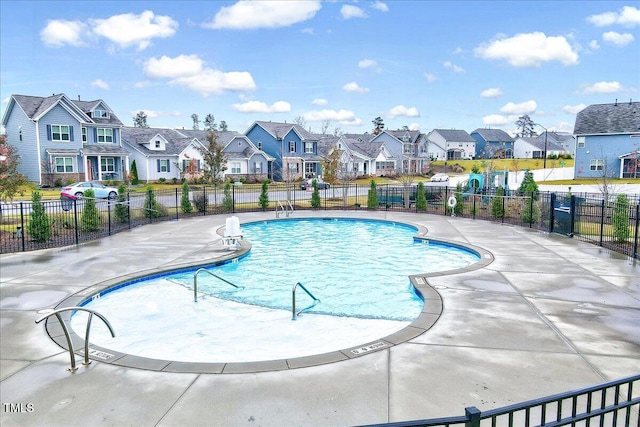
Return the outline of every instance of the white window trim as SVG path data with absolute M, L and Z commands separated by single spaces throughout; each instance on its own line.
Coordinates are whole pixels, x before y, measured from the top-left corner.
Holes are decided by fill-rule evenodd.
M 51 125 L 51 139 L 52 141 L 61 142 L 70 142 L 71 134 L 71 127 L 68 125 Z M 55 126 L 59 128 L 59 132 L 54 131 Z M 67 134 L 67 139 L 63 139 L 63 135 Z M 54 138 L 56 133 L 59 135 L 59 138 Z M 66 132 L 63 132 L 63 128 L 66 128 Z
M 113 143 L 113 138 L 114 140 L 113 133 L 113 129 L 111 128 L 97 128 L 96 134 L 97 136 L 97 143 Z M 104 140 L 100 142 L 100 136 L 101 138 L 100 131 L 104 131 L 103 136 Z M 111 141 L 107 141 L 107 137 L 111 137 Z M 107 131 L 110 131 L 110 135 L 107 135 Z
M 74 172 L 73 157 L 59 156 L 58 156 L 54 158 L 55 172 L 56 173 L 72 173 Z M 64 170 L 61 171 L 57 169 L 59 166 L 57 162 L 58 159 L 63 159 L 63 164 L 61 165 Z M 66 170 L 67 166 L 71 166 L 70 167 L 70 170 Z M 67 164 L 66 160 L 70 160 L 69 165 L 68 165 Z
M 290 153 L 294 153 L 296 152 L 295 141 L 289 141 L 289 151 Z
M 241 163 L 239 162 L 230 162 L 230 173 L 233 174 L 240 174 L 241 172 Z
M 115 158 L 111 157 L 102 157 L 100 166 L 102 172 L 113 173 L 115 172 Z M 109 161 L 110 159 L 111 163 Z

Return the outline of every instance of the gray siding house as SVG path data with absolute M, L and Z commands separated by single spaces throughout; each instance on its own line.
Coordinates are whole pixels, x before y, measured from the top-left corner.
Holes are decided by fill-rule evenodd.
M 628 102 L 590 105 L 577 114 L 574 129 L 576 140 L 575 165 L 575 177 L 597 177 L 636 178 L 640 177 L 640 102 Z
M 103 100 L 88 101 L 72 100 L 63 93 L 46 97 L 12 95 L 2 119 L 2 123 L 6 131 L 7 142 L 16 148 L 20 159 L 19 171 L 27 176 L 28 180 L 43 185 L 53 185 L 57 182 L 64 184 L 75 181 L 92 180 L 119 180 L 124 178 L 128 172 L 128 152 L 121 146 L 121 129 L 123 124 Z

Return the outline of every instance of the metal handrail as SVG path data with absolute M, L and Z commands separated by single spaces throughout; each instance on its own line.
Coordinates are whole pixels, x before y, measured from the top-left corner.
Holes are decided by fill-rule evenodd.
M 61 312 L 70 311 L 85 311 L 89 313 L 85 335 L 84 356 L 84 360 L 83 365 L 87 365 L 91 363 L 89 359 L 89 350 L 88 352 L 91 322 L 94 314 L 100 318 L 107 326 L 113 338 L 116 337 L 112 327 L 106 318 L 96 311 L 82 307 L 68 307 L 56 310 L 36 320 L 35 323 L 37 324 L 53 315 L 56 316 L 62 327 L 69 349 L 71 362 L 71 366 L 68 370 L 73 373 L 77 369 L 76 367 L 74 351 L 73 345 L 67 328 L 60 315 Z
M 291 213 L 293 213 L 294 209 L 290 201 L 287 198 L 286 202 L 289 208 L 285 208 L 285 207 L 280 200 L 277 201 L 279 208 L 279 210 L 277 206 L 276 209 L 276 218 L 280 218 L 280 213 L 285 213 L 285 217 L 289 217 Z
M 219 276 L 204 268 L 199 268 L 194 274 L 194 302 L 197 302 L 197 277 L 200 272 L 206 272 L 210 275 L 236 288 L 240 288 L 242 287 L 236 285 L 229 281 Z
M 303 312 L 312 308 L 321 301 L 315 297 L 306 287 L 299 282 L 298 282 L 293 286 L 292 293 L 292 320 L 296 320 L 297 316 Z M 313 300 L 313 304 L 307 307 L 296 312 L 296 290 L 298 286 L 302 288 Z

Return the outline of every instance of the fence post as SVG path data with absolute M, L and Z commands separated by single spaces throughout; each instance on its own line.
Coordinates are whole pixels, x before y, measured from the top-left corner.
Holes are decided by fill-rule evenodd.
M 108 220 L 108 234 L 110 237 L 111 233 L 111 202 L 107 197 L 107 202 Z
M 577 217 L 576 212 L 577 200 L 576 196 L 572 195 L 571 194 L 570 203 L 570 209 L 571 213 L 570 218 L 570 235 L 573 239 L 575 229 L 576 217 Z
M 505 204 L 506 196 L 502 196 L 502 214 L 501 223 L 504 223 L 505 215 L 506 215 Z
M 130 194 L 127 190 L 127 212 L 128 224 L 128 228 L 131 229 L 131 207 Z
M 21 243 L 23 253 L 26 249 L 25 244 L 25 236 L 26 232 L 24 220 L 24 217 L 23 202 L 20 202 L 20 208 L 21 228 L 22 231 L 21 236 Z
M 78 211 L 77 206 L 78 202 L 78 198 L 74 199 L 74 220 L 75 240 L 75 244 L 78 245 L 79 243 L 79 230 Z
M 601 214 L 600 229 L 599 242 L 599 246 L 603 246 L 604 223 L 605 213 L 605 202 L 604 197 L 601 203 Z M 573 200 L 573 195 L 572 198 Z
M 532 226 L 534 215 L 534 197 L 535 191 L 532 190 L 530 200 L 530 207 L 529 224 L 529 228 L 532 228 Z
M 175 188 L 175 195 L 176 213 L 176 220 L 179 220 L 179 213 L 178 192 L 178 188 Z
M 636 205 L 635 222 L 635 235 L 634 240 L 633 257 L 634 259 L 639 257 L 638 254 L 638 245 L 640 222 L 640 202 Z
M 554 209 L 556 198 L 556 193 L 551 193 L 550 195 L 549 210 L 549 225 L 548 229 L 549 233 L 552 233 L 554 229 L 554 220 L 555 222 L 554 213 Z
M 471 195 L 471 196 L 473 200 L 473 218 L 475 221 L 476 217 L 476 198 L 475 194 Z
M 481 415 L 481 411 L 475 407 L 466 407 L 465 410 L 465 416 L 467 420 L 465 423 L 465 427 L 480 427 Z

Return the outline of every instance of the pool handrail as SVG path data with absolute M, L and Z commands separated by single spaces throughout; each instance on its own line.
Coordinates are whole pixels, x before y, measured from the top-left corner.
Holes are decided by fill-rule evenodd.
M 103 315 L 93 310 L 82 307 L 75 306 L 71 307 L 67 307 L 55 310 L 36 320 L 35 323 L 37 324 L 53 315 L 56 316 L 63 330 L 69 349 L 71 362 L 71 366 L 68 371 L 73 372 L 77 369 L 75 361 L 75 357 L 73 345 L 67 328 L 63 320 L 60 315 L 61 312 L 70 311 L 84 311 L 89 313 L 85 334 L 84 353 L 84 360 L 83 365 L 88 365 L 92 362 L 89 359 L 89 341 L 91 322 L 94 314 L 100 318 L 105 323 L 113 337 L 115 337 L 115 333 L 111 325 Z
M 321 301 L 313 295 L 306 287 L 299 282 L 298 282 L 293 286 L 292 293 L 292 320 L 296 320 L 297 316 L 303 312 L 312 308 Z M 313 304 L 309 306 L 296 312 L 296 290 L 298 286 L 302 288 L 313 300 Z
M 199 268 L 194 274 L 194 302 L 197 302 L 197 277 L 199 273 L 203 271 L 208 273 L 210 275 L 236 288 L 240 288 L 242 287 L 238 286 L 231 282 L 213 273 L 205 268 Z
M 293 213 L 294 209 L 290 201 L 287 198 L 286 202 L 288 206 L 285 209 L 285 207 L 279 199 L 277 202 L 280 209 L 277 208 L 279 207 L 276 207 L 276 218 L 279 218 L 280 214 L 281 213 L 285 213 L 285 216 L 288 217 Z

